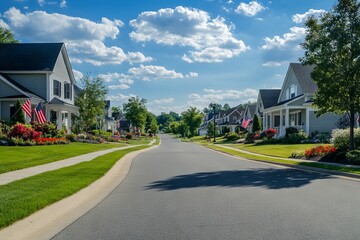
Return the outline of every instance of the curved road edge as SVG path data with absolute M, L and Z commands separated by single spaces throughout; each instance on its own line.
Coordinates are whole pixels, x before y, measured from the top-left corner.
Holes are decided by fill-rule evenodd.
M 113 191 L 126 177 L 130 169 L 133 159 L 139 154 L 153 149 L 159 146 L 161 144 L 145 149 L 129 153 L 123 157 L 101 178 L 92 183 L 87 187 L 72 195 L 40 210 L 22 220 L 18 221 L 6 228 L 0 230 L 0 239 L 4 240 L 11 239 L 11 240 L 34 239 L 40 240 L 50 239 L 69 225 L 94 207 Z

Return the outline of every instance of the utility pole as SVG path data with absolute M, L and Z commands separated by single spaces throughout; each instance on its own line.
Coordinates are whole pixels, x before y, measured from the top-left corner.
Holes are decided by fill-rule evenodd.
M 214 129 L 214 138 L 213 142 L 216 142 L 216 126 L 215 117 L 215 113 L 216 107 L 214 103 L 212 107 L 213 107 L 214 117 L 213 115 Z

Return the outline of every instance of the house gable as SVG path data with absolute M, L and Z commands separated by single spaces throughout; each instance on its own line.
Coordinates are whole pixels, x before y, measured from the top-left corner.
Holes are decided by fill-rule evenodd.
M 303 94 L 303 92 L 302 88 L 294 71 L 291 64 L 290 64 L 284 81 L 281 90 L 281 92 L 278 99 L 278 103 L 289 100 L 302 94 Z
M 0 78 L 0 98 L 5 98 L 13 96 L 19 96 L 24 95 L 24 93 L 18 90 L 12 86 L 5 82 Z

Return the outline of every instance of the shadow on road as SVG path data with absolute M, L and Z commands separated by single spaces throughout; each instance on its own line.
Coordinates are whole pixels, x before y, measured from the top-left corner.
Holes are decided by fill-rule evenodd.
M 147 190 L 152 190 L 165 191 L 190 188 L 211 187 L 226 187 L 230 188 L 239 187 L 261 187 L 269 189 L 296 188 L 310 183 L 315 180 L 320 179 L 328 179 L 332 177 L 329 175 L 306 172 L 293 169 L 255 169 L 253 170 L 240 170 L 226 171 L 204 172 L 175 176 L 166 180 L 156 181 L 151 183 L 144 188 Z

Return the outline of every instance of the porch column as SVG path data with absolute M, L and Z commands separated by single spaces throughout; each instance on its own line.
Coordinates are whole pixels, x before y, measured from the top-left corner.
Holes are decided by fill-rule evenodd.
M 265 130 L 268 129 L 269 125 L 268 127 L 269 124 L 268 119 L 268 115 L 266 112 L 265 117 Z
M 57 110 L 57 129 L 60 130 L 62 129 L 62 122 L 63 124 L 62 116 L 62 112 L 61 110 Z
M 67 132 L 70 133 L 71 133 L 72 121 L 71 117 L 71 113 L 72 112 L 68 111 L 67 125 L 68 127 Z
M 262 123 L 263 129 L 264 130 L 266 130 L 266 114 L 263 113 Z
M 285 117 L 285 129 L 289 127 L 289 110 L 290 109 L 286 108 Z
M 273 112 L 270 112 L 270 128 L 273 128 L 274 127 L 273 120 Z
M 306 119 L 305 117 L 306 121 L 305 119 L 306 134 L 308 134 L 309 136 L 310 132 L 310 109 L 308 106 L 306 109 Z
M 283 132 L 283 111 L 281 108 L 280 113 L 280 123 L 279 132 L 279 136 L 283 136 L 284 135 Z

